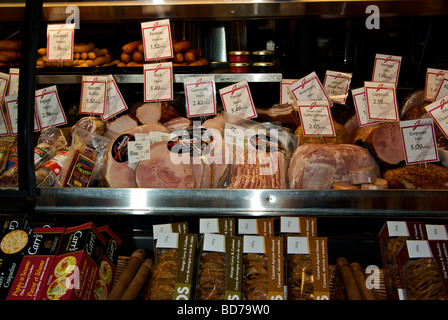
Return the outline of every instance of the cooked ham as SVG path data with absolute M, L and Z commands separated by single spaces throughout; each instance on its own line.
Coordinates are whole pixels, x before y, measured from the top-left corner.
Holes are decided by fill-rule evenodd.
M 106 124 L 106 131 L 105 136 L 111 139 L 115 138 L 120 133 L 132 128 L 136 127 L 138 125 L 138 121 L 134 118 L 127 114 L 126 115 L 122 115 L 115 119 L 116 120 L 107 121 Z
M 164 123 L 171 119 L 175 118 L 180 116 L 179 112 L 171 105 L 166 102 L 151 102 L 149 103 L 145 103 L 136 109 L 135 115 L 139 122 L 143 124 L 160 122 L 158 123 Z
M 101 119 L 101 118 L 94 116 L 85 116 L 87 117 L 82 117 L 76 124 L 72 126 L 71 131 L 73 133 L 75 128 L 78 127 L 89 132 L 94 133 L 98 135 L 104 135 L 106 128 L 105 124 Z
M 400 162 L 405 161 L 404 151 L 403 146 L 399 123 L 393 122 L 385 123 L 378 126 L 373 130 L 369 134 L 364 142 L 370 147 L 371 151 L 376 157 L 380 164 L 393 165 L 399 164 Z
M 156 123 L 149 123 L 151 124 L 140 125 L 130 129 L 126 130 L 112 140 L 108 147 L 105 158 L 105 168 L 103 178 L 103 184 L 110 187 L 123 188 L 128 188 L 137 187 L 135 180 L 135 170 L 129 166 L 127 151 L 127 142 L 135 139 L 135 133 L 141 133 L 160 132 L 169 133 L 167 129 L 163 125 Z
M 350 181 L 349 171 L 365 167 L 374 167 L 378 176 L 380 175 L 379 166 L 373 157 L 367 149 L 356 145 L 346 144 L 305 144 L 296 148 L 292 156 L 289 166 L 288 173 L 289 187 L 292 189 L 330 189 L 334 182 Z
M 276 122 L 280 123 L 284 126 L 294 130 L 300 125 L 300 120 L 298 116 L 297 112 L 291 104 L 279 104 L 273 106 L 270 108 L 256 108 L 257 114 L 261 120 L 276 123 Z
M 185 129 L 191 126 L 192 125 L 192 121 L 190 119 L 182 117 L 178 117 L 171 119 L 166 122 L 163 123 L 164 126 L 170 131 L 172 131 L 178 129 Z

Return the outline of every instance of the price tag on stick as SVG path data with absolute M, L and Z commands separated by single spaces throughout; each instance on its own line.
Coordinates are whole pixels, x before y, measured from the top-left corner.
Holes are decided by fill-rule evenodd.
M 62 125 L 68 123 L 58 95 L 56 86 L 52 86 L 47 88 L 36 90 L 35 99 L 35 107 L 37 116 L 40 124 L 40 128 L 43 129 L 54 126 Z
M 440 69 L 429 68 L 427 69 L 426 78 L 424 96 L 424 100 L 429 101 L 433 101 L 438 100 L 435 98 L 438 92 L 442 82 L 444 78 L 448 73 L 448 71 Z
M 352 76 L 351 74 L 347 73 L 343 73 L 327 70 L 324 81 L 324 88 L 326 92 L 332 101 L 336 103 L 345 104 L 347 98 Z
M 224 109 L 227 113 L 232 114 L 244 119 L 250 119 L 256 117 L 257 115 L 248 84 L 246 80 L 244 80 L 231 86 L 226 87 L 219 90 Z
M 368 118 L 372 121 L 399 121 L 399 117 L 398 110 L 396 94 L 395 84 L 391 83 L 365 82 L 365 91 L 368 113 Z
M 18 95 L 16 94 L 14 95 L 9 95 L 5 97 L 5 103 L 7 115 L 7 121 L 9 129 L 10 134 L 15 135 L 17 135 L 18 131 Z M 36 132 L 40 130 L 39 124 L 35 113 L 34 120 L 34 131 Z
M 173 99 L 173 68 L 171 62 L 164 63 L 156 63 L 144 64 L 144 102 L 164 101 L 168 101 Z
M 439 128 L 448 139 L 448 101 L 447 97 L 444 98 L 436 101 L 425 107 L 426 111 L 430 114 L 434 121 L 438 126 Z
M 47 61 L 73 61 L 74 35 L 75 24 L 52 24 L 47 26 Z
M 330 111 L 330 107 L 326 101 L 302 101 L 304 102 L 299 102 L 298 107 L 299 114 L 302 126 L 303 136 L 335 136 L 335 132 L 333 123 Z
M 295 79 L 282 79 L 281 83 L 280 84 L 280 104 L 289 104 L 294 105 L 296 101 L 290 90 L 289 86 L 299 80 Z
M 8 128 L 6 120 L 4 113 L 3 108 L 0 108 L 0 136 L 7 135 L 9 135 L 10 134 Z
M 398 56 L 393 56 L 381 54 L 376 54 L 374 65 L 372 78 L 372 82 L 382 82 L 393 83 L 397 86 L 402 57 Z
M 101 117 L 103 121 L 105 121 L 120 113 L 121 113 L 128 109 L 127 105 L 118 87 L 113 75 L 109 75 L 108 77 L 106 89 L 107 89 L 106 98 L 106 104 L 105 113 Z
M 143 43 L 144 52 L 145 60 L 148 61 L 162 59 L 166 59 L 173 58 L 173 48 L 171 36 L 170 22 L 169 19 L 156 21 L 141 23 Z
M 289 86 L 290 91 L 296 101 L 319 101 L 326 100 L 330 106 L 332 106 L 332 102 L 321 83 L 315 72 L 313 72 L 308 75 L 300 79 Z
M 190 117 L 207 116 L 216 114 L 216 97 L 214 77 L 212 76 L 206 76 L 204 77 L 190 77 L 184 79 L 184 86 L 185 90 L 186 102 L 187 116 Z
M 400 127 L 404 145 L 405 159 L 407 164 L 414 164 L 418 163 L 439 161 L 439 157 L 437 147 L 437 143 L 435 137 L 434 127 L 432 118 L 423 118 L 416 120 L 400 121 Z
M 8 86 L 9 76 L 8 74 L 0 72 L 0 107 L 2 106 L 4 98 L 6 94 Z
M 91 114 L 100 115 L 104 114 L 105 110 L 107 87 L 106 89 L 107 81 L 107 76 L 83 76 L 82 80 L 80 109 L 79 113 L 84 114 Z
M 363 88 L 359 88 L 357 89 L 353 89 L 352 91 L 352 95 L 357 116 L 359 125 L 361 127 L 370 125 L 378 121 L 371 121 L 368 116 L 368 112 L 365 94 L 365 89 Z

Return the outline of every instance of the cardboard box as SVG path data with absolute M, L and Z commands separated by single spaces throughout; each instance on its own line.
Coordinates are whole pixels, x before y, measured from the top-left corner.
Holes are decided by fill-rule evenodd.
M 42 228 L 35 228 L 31 236 L 20 265 L 6 300 L 40 300 L 46 285 L 48 277 L 52 269 L 53 263 L 58 251 L 65 228 L 63 227 L 46 227 Z
M 66 228 L 61 244 L 59 252 L 55 260 L 50 274 L 47 283 L 45 291 L 42 297 L 43 300 L 88 300 L 91 296 L 91 292 L 93 289 L 95 275 L 98 271 L 101 262 L 106 240 L 92 223 L 87 223 L 77 226 Z

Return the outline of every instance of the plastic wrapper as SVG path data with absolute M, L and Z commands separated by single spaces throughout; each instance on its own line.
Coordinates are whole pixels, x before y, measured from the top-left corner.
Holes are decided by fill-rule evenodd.
M 289 277 L 288 282 L 288 300 L 314 300 L 314 278 L 311 258 L 309 254 L 293 254 L 288 256 L 288 273 Z
M 4 137 L 0 137 L 0 173 L 2 173 L 5 169 L 8 162 L 9 155 L 9 151 L 11 147 L 16 141 L 16 137 L 14 136 L 6 136 Z
M 18 178 L 19 171 L 18 170 L 18 149 L 17 144 L 13 144 L 9 149 L 8 160 L 6 164 L 4 172 L 0 176 L 0 187 L 17 187 L 19 183 Z
M 67 147 L 67 141 L 61 129 L 54 127 L 52 127 L 42 130 L 36 145 L 34 149 L 34 165 L 36 169 L 44 163 L 50 159 L 58 152 L 63 148 Z
M 68 148 L 61 150 L 57 153 L 52 158 L 41 165 L 35 172 L 36 182 L 36 186 L 40 188 L 41 187 L 51 187 L 55 186 L 58 178 L 61 173 L 64 166 L 66 162 L 68 155 Z

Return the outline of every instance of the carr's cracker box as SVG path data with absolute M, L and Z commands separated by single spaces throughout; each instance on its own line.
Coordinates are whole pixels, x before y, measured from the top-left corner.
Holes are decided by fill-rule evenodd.
M 328 255 L 327 238 L 323 237 L 315 237 L 287 236 L 287 256 L 288 286 L 287 300 L 330 300 L 330 289 L 328 265 Z
M 243 238 L 243 296 L 244 300 L 285 300 L 284 269 L 284 256 L 283 241 L 282 237 L 266 236 L 244 235 Z
M 56 255 L 58 251 L 65 228 L 63 227 L 46 227 L 42 228 L 35 228 L 31 236 L 20 265 L 8 295 L 7 300 L 40 300 L 43 292 Z
M 106 240 L 106 244 L 101 263 L 94 282 L 94 288 L 92 292 L 90 300 L 106 300 L 110 291 L 111 290 L 119 256 L 119 252 L 122 245 L 121 239 L 113 232 L 109 226 L 105 225 L 105 226 L 98 227 L 98 231 L 103 235 Z
M 238 219 L 238 235 L 249 235 L 270 236 L 275 236 L 275 218 L 261 218 L 259 219 Z
M 0 240 L 3 236 L 3 235 L 9 232 L 14 230 L 19 229 L 25 230 L 27 228 L 28 222 L 29 217 L 25 215 L 6 215 L 1 217 L 0 218 Z
M 235 222 L 235 218 L 200 218 L 199 223 L 199 233 L 202 234 L 210 233 L 215 234 L 220 234 L 234 236 L 236 233 Z
M 77 226 L 66 228 L 61 244 L 59 252 L 53 264 L 42 299 L 45 300 L 86 300 L 90 298 L 93 288 L 95 275 L 98 271 L 102 258 L 104 248 L 106 244 L 106 240 L 92 223 L 87 223 Z
M 400 275 L 401 287 L 398 291 L 400 300 L 448 300 L 448 276 L 447 272 L 448 260 L 448 240 L 407 240 L 401 248 L 397 255 L 397 261 Z
M 423 222 L 417 221 L 387 221 L 383 226 L 378 237 L 383 268 L 384 279 L 387 298 L 390 300 L 399 300 L 398 289 L 401 288 L 401 284 L 397 262 L 396 256 L 399 250 L 406 240 L 427 240 L 427 235 L 425 225 Z
M 200 251 L 198 255 L 198 271 L 196 285 L 196 300 L 242 300 L 242 275 L 243 239 L 242 237 L 227 235 L 216 233 L 206 233 L 202 235 L 200 242 Z
M 27 246 L 31 240 L 32 230 L 24 227 L 19 221 L 14 220 L 7 223 L 8 226 L 5 230 L 0 240 L 0 300 L 5 300 L 12 286 L 23 257 L 25 255 Z

